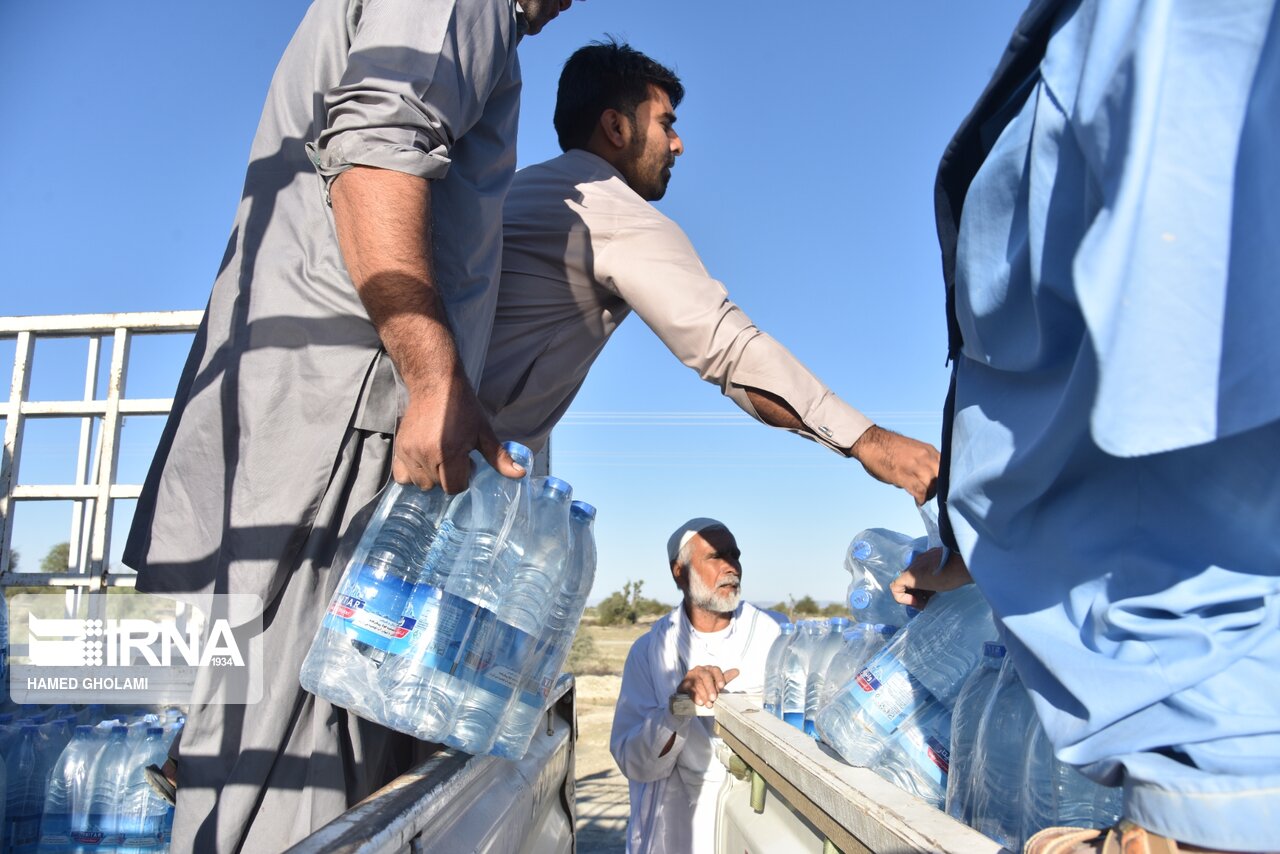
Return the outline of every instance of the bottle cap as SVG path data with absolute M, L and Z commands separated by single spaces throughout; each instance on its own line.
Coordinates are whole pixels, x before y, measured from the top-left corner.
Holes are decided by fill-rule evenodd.
M 1006 652 L 1006 647 L 997 642 L 992 642 L 988 641 L 983 643 L 983 652 L 984 656 L 996 658 L 1001 658 L 1005 656 Z
M 850 546 L 850 556 L 854 559 L 860 561 L 864 561 L 870 557 L 873 551 L 872 546 L 867 540 L 857 540 Z
M 151 726 L 146 729 L 146 734 L 148 737 L 155 736 L 163 736 L 164 732 L 164 728 L 157 726 Z
M 842 631 L 849 626 L 850 621 L 847 617 L 841 616 L 828 618 L 828 625 L 830 630 L 834 632 L 838 631 Z
M 572 486 L 567 482 L 553 476 L 547 476 L 544 481 L 542 489 L 543 495 L 547 495 L 556 494 L 567 497 L 572 494 Z
M 864 589 L 860 588 L 851 592 L 848 598 L 849 604 L 851 609 L 856 611 L 865 609 L 871 604 L 871 592 Z
M 576 500 L 571 503 L 571 513 L 575 513 L 592 521 L 596 516 L 597 512 L 594 506 L 582 501 Z
M 897 626 L 886 624 L 876 624 L 874 628 L 879 633 L 887 637 L 893 635 L 898 630 Z
M 780 630 L 782 634 L 791 634 L 795 632 L 797 626 L 793 623 L 788 621 L 780 624 Z
M 529 448 L 519 443 L 509 441 L 502 443 L 502 448 L 507 451 L 514 461 L 526 469 L 531 467 L 533 459 L 533 453 Z

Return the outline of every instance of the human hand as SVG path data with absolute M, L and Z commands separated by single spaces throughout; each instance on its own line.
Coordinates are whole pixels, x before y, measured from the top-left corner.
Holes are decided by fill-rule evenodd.
M 521 477 L 525 472 L 500 445 L 466 377 L 459 371 L 453 371 L 447 379 L 435 386 L 410 393 L 409 401 L 396 433 L 391 474 L 397 482 L 414 484 L 425 491 L 440 485 L 446 493 L 455 494 L 467 488 L 470 475 L 469 451 L 476 449 L 501 474 L 513 478 Z
M 919 555 L 891 584 L 891 592 L 898 603 L 922 609 L 932 593 L 952 590 L 972 582 L 972 578 L 963 559 L 959 553 L 935 547 Z M 947 556 L 945 564 L 939 567 L 945 551 Z
M 708 707 L 712 706 L 721 691 L 727 683 L 739 675 L 739 669 L 723 671 L 719 668 L 711 665 L 694 666 L 686 675 L 677 688 L 677 692 L 689 695 L 696 704 Z
M 859 460 L 868 474 L 880 481 L 903 489 L 912 495 L 919 506 L 934 496 L 940 461 L 939 452 L 931 445 L 873 425 L 854 443 L 849 454 Z

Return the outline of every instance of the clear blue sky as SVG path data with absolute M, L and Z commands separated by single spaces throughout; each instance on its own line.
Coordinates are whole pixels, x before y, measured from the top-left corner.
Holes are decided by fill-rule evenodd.
M 528 165 L 558 154 L 550 121 L 559 66 L 575 48 L 608 32 L 676 69 L 689 90 L 677 124 L 687 147 L 660 208 L 685 228 L 706 265 L 759 326 L 783 342 L 840 395 L 884 426 L 937 444 L 947 376 L 940 268 L 932 214 L 932 180 L 942 149 L 992 72 L 1025 0 L 912 0 L 880 4 L 815 0 L 804 4 L 591 0 L 575 7 L 520 48 L 525 84 L 518 161 Z M 308 4 L 296 0 L 106 3 L 71 0 L 56 4 L 0 2 L 0 77 L 6 92 L 4 204 L 0 206 L 1 315 L 203 308 L 230 228 L 260 107 L 276 60 Z M 598 505 L 599 569 L 593 599 L 642 578 L 649 596 L 675 601 L 663 550 L 668 533 L 690 515 L 715 515 L 735 530 L 744 554 L 744 592 L 754 601 L 844 596 L 843 549 L 860 529 L 879 526 L 918 533 L 921 525 L 909 496 L 870 480 L 857 464 L 792 435 L 758 426 L 676 361 L 637 318 L 617 332 L 553 439 L 553 472 L 574 484 L 576 496 Z M 20 481 L 71 481 L 74 428 L 30 421 Z M 79 397 L 84 344 L 57 343 L 38 349 L 33 397 Z M 34 569 L 51 543 L 66 539 L 65 505 L 20 508 L 14 537 L 25 569 Z M 136 346 L 130 395 L 170 396 L 186 344 Z M 125 432 L 120 480 L 141 480 L 159 427 L 156 419 L 132 419 Z M 9 376 L 13 344 L 0 343 L 0 373 Z M 118 554 L 131 506 L 125 505 L 112 550 Z

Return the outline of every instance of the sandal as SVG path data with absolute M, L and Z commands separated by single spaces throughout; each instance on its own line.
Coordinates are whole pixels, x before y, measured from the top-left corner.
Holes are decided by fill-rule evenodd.
M 144 770 L 144 775 L 148 784 L 154 792 L 171 806 L 176 805 L 176 785 L 168 779 L 161 767 L 151 763 Z
M 1040 831 L 1027 840 L 1023 850 L 1024 854 L 1178 854 L 1181 850 L 1175 840 L 1156 834 L 1126 820 L 1122 820 L 1115 826 L 1106 830 L 1087 829 L 1075 827 L 1053 827 Z

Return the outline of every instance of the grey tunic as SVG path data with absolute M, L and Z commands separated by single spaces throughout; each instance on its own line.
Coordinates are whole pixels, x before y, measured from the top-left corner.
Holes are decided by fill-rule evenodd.
M 254 593 L 264 599 L 268 697 L 254 708 L 203 706 L 196 697 L 184 742 L 174 850 L 280 849 L 386 780 L 381 750 L 368 742 L 387 736 L 300 692 L 296 672 L 339 573 L 332 555 L 352 516 L 386 482 L 398 406 L 395 375 L 343 265 L 327 200 L 327 183 L 353 164 L 387 168 L 431 179 L 435 262 L 439 287 L 468 377 L 478 380 L 489 336 L 501 246 L 501 204 L 514 169 L 519 84 L 516 13 L 512 0 L 379 0 L 315 0 L 276 69 L 253 145 L 242 200 L 206 313 L 182 376 L 170 418 L 138 504 L 124 560 L 139 571 L 138 588 L 200 603 L 210 593 Z M 269 806 L 270 818 L 254 824 L 256 812 Z
M 634 310 L 675 355 L 754 418 L 759 418 L 744 389 L 769 391 L 786 401 L 804 422 L 800 434 L 838 451 L 850 448 L 872 422 L 833 393 L 780 343 L 759 329 L 729 297 L 724 285 L 710 276 L 681 228 L 632 190 L 618 171 L 600 157 L 580 149 L 519 171 L 504 206 L 504 249 L 498 305 L 480 393 L 499 437 L 539 448 L 569 406 L 613 330 Z

